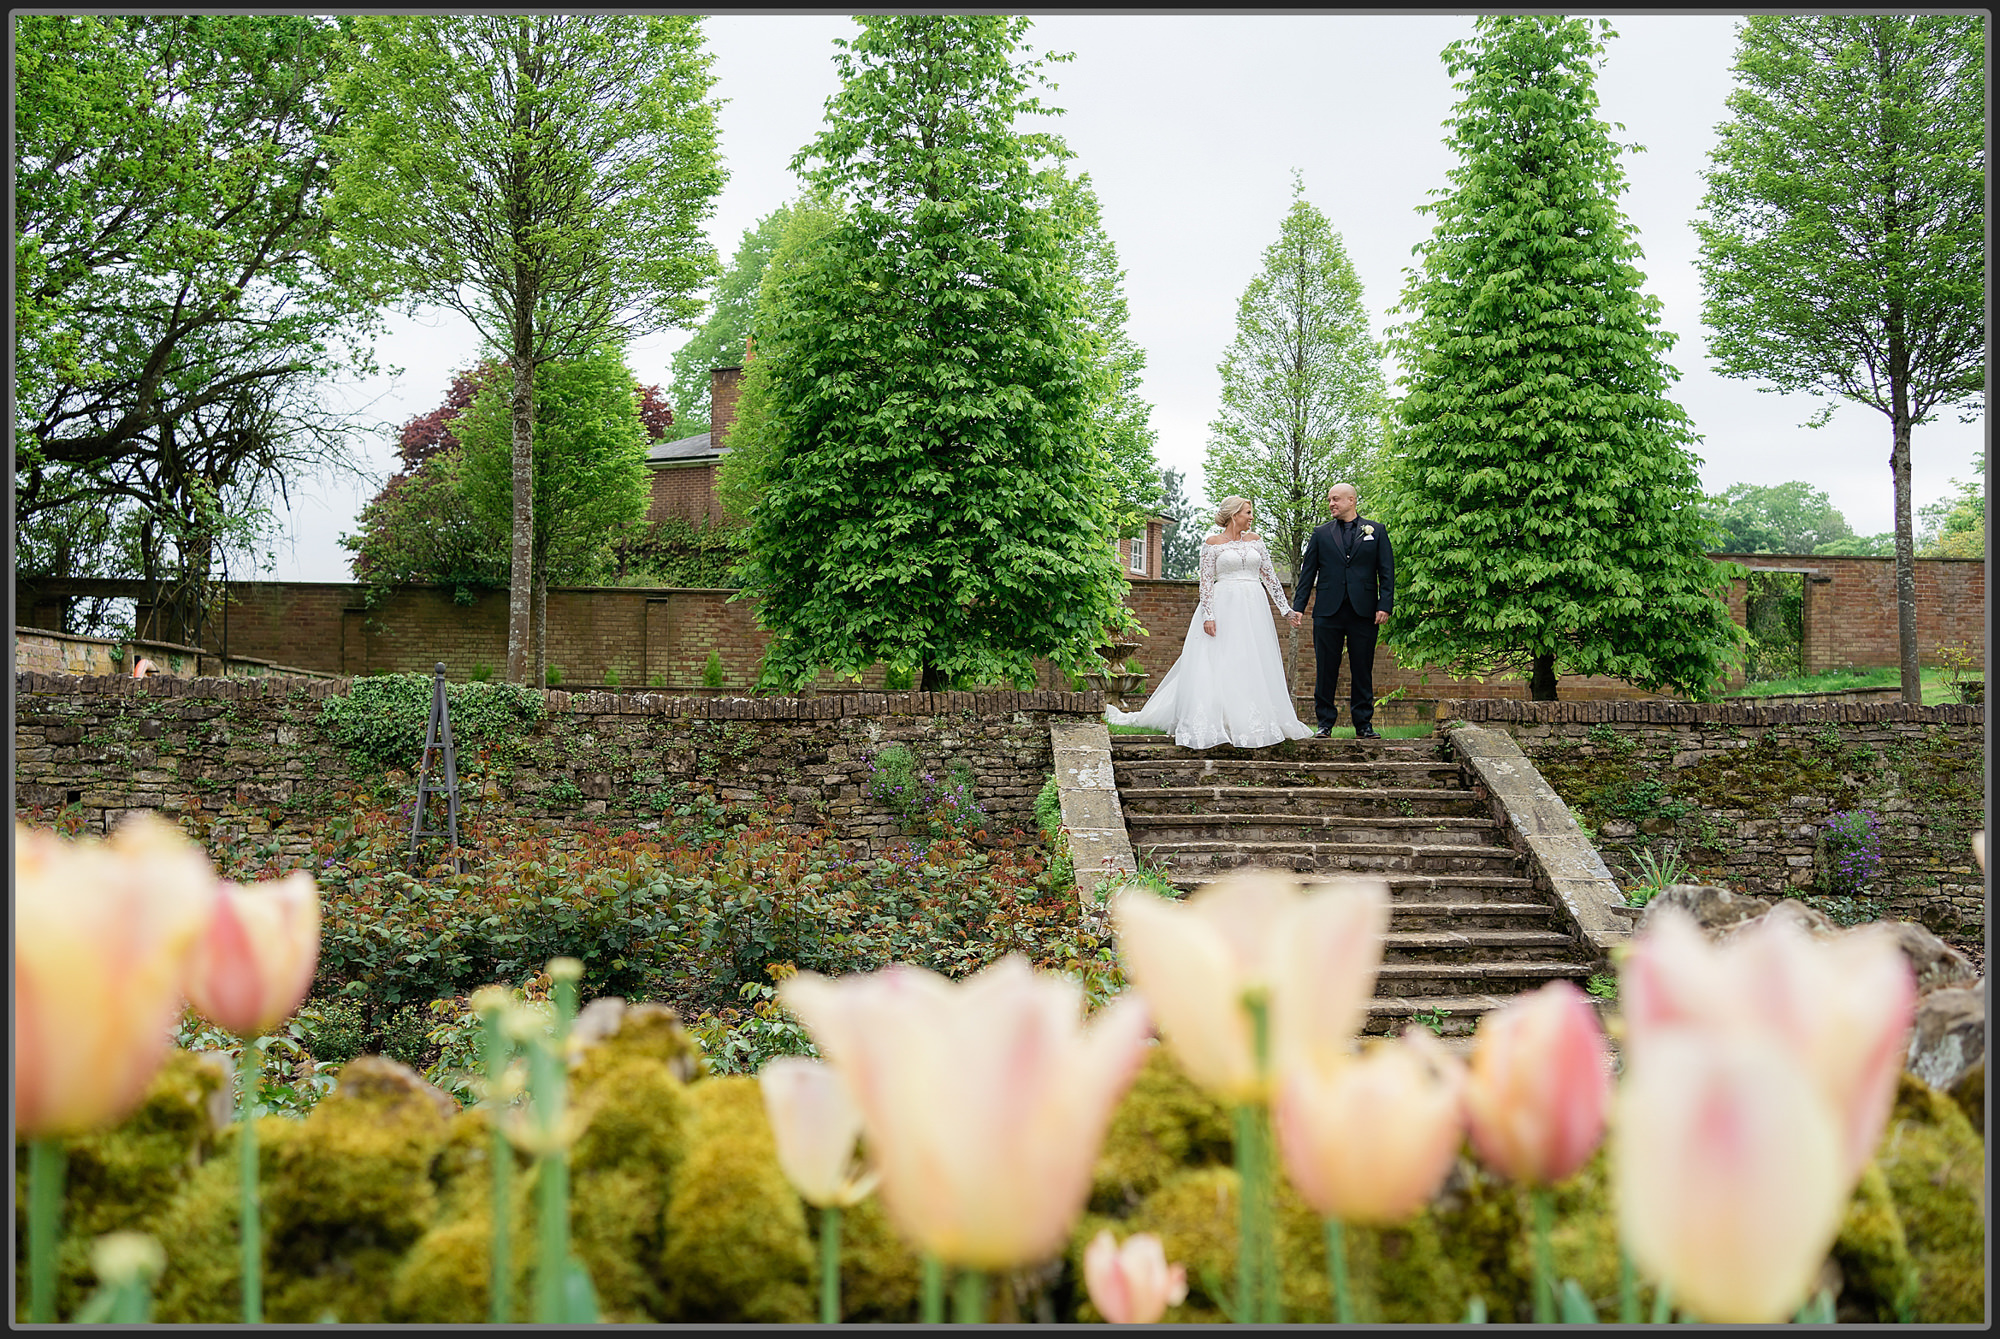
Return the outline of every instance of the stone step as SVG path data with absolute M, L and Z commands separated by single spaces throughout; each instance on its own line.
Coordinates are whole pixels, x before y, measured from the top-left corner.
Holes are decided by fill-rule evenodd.
M 1505 960 L 1487 956 L 1456 962 L 1383 962 L 1377 973 L 1376 997 L 1420 999 L 1435 996 L 1485 993 L 1506 998 L 1538 989 L 1553 980 L 1568 979 L 1580 986 L 1599 969 L 1590 963 L 1545 956 L 1533 959 Z
M 1553 915 L 1553 910 L 1529 878 L 1512 875 L 1432 873 L 1394 871 L 1375 873 L 1389 885 L 1394 913 L 1408 907 L 1412 915 L 1450 915 L 1447 909 L 1474 906 L 1500 914 L 1512 914 L 1507 908 L 1528 908 Z M 1169 881 L 1185 895 L 1233 869 L 1212 874 L 1193 871 L 1168 872 Z M 1341 871 L 1306 870 L 1282 870 L 1311 878 Z
M 1125 814 L 1193 814 L 1210 812 L 1319 814 L 1482 817 L 1489 814 L 1488 806 L 1473 791 L 1438 787 L 1400 787 L 1208 785 L 1204 786 L 1122 787 L 1119 794 Z
M 1532 963 L 1567 957 L 1576 952 L 1576 942 L 1569 934 L 1550 930 L 1517 929 L 1484 929 L 1463 926 L 1451 928 L 1393 929 L 1383 936 L 1385 964 L 1455 965 L 1469 960 L 1485 963 Z
M 1128 813 L 1124 816 L 1133 844 L 1215 841 L 1267 843 L 1294 841 L 1358 844 L 1410 844 L 1426 846 L 1490 845 L 1504 850 L 1496 824 L 1490 817 L 1424 816 L 1357 817 L 1341 814 L 1285 814 L 1229 813 L 1186 814 Z
M 1397 931 L 1452 931 L 1501 930 L 1556 925 L 1556 908 L 1545 902 L 1459 901 L 1442 902 L 1402 900 L 1392 894 L 1390 925 Z
M 1521 874 L 1524 858 L 1502 845 L 1316 842 L 1312 841 L 1229 842 L 1193 840 L 1135 844 L 1135 852 L 1173 877 L 1202 872 L 1219 872 L 1248 865 L 1325 873 Z
M 1351 736 L 1290 740 L 1259 748 L 1241 748 L 1231 745 L 1220 745 L 1207 749 L 1192 749 L 1176 744 L 1170 734 L 1119 733 L 1108 735 L 1113 754 L 1171 752 L 1198 757 L 1235 757 L 1255 759 L 1282 757 L 1377 756 L 1416 752 L 1436 757 L 1441 741 L 1435 736 L 1402 739 L 1380 738 L 1373 740 L 1357 739 Z
M 1369 1001 L 1362 1031 L 1366 1036 L 1391 1036 L 1401 1034 L 1406 1028 L 1436 1025 L 1432 1030 L 1450 1042 L 1456 1041 L 1462 1059 L 1470 1059 L 1465 1047 L 1485 1015 L 1506 1005 L 1514 997 L 1506 995 L 1471 993 L 1462 995 L 1442 994 L 1420 997 L 1378 995 Z
M 1458 790 L 1463 788 L 1462 774 L 1456 763 L 1417 759 L 1374 762 L 1342 761 L 1203 760 L 1198 754 L 1175 759 L 1125 759 L 1113 752 L 1114 777 L 1121 791 L 1132 788 L 1223 786 L 1264 787 L 1332 787 L 1389 790 L 1416 788 Z

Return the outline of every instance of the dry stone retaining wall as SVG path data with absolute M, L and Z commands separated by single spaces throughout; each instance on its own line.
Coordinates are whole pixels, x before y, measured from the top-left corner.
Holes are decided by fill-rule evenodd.
M 1766 897 L 1819 896 L 1827 858 L 1821 838 L 1827 818 L 1836 811 L 1866 809 L 1878 817 L 1885 872 L 1866 890 L 1879 916 L 1917 921 L 1942 934 L 1979 936 L 1985 925 L 1984 883 L 1970 853 L 1970 833 L 1983 826 L 1986 806 L 1984 707 L 1943 706 L 1629 702 L 1473 700 L 1444 702 L 1437 710 L 1440 721 L 1462 721 L 1508 731 L 1567 805 L 1593 829 L 1593 839 L 1617 874 L 1630 879 L 1640 850 L 1660 852 L 1669 841 L 1698 874 L 1738 890 Z
M 1033 802 L 1053 767 L 1050 723 L 1101 717 L 1101 694 L 1040 692 L 857 694 L 804 698 L 674 698 L 659 694 L 549 691 L 546 718 L 519 745 L 517 759 L 493 773 L 488 790 L 466 786 L 465 804 L 524 817 L 556 830 L 594 823 L 637 824 L 658 818 L 661 797 L 706 784 L 723 803 L 759 811 L 798 831 L 828 823 L 839 838 L 881 849 L 902 835 L 894 816 L 863 794 L 873 756 L 886 744 L 903 743 L 925 766 L 967 760 L 978 778 L 976 798 L 997 830 L 1035 830 Z M 152 809 L 208 827 L 211 841 L 252 838 L 301 852 L 341 792 L 366 777 L 315 723 L 326 698 L 344 692 L 347 681 L 99 678 L 19 672 L 17 684 L 15 797 L 20 809 L 81 806 L 88 830 L 102 830 L 131 809 Z M 410 741 L 409 769 L 415 770 L 423 743 L 420 731 Z

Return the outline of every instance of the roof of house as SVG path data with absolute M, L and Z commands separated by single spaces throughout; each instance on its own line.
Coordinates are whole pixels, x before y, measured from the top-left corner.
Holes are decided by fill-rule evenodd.
M 647 456 L 649 463 L 662 463 L 711 459 L 716 459 L 727 453 L 728 447 L 712 446 L 711 433 L 705 432 L 697 435 L 672 441 L 656 442 L 649 446 Z

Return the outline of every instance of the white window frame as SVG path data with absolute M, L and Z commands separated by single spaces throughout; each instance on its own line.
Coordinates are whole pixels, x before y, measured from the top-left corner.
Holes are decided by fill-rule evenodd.
M 1131 546 L 1127 558 L 1128 571 L 1136 575 L 1147 575 L 1147 537 L 1143 531 L 1139 536 L 1133 537 L 1130 541 Z

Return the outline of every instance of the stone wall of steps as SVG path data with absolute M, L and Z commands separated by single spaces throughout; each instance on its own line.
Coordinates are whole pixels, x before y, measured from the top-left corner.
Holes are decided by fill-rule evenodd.
M 1377 875 L 1389 883 L 1393 913 L 1366 1031 L 1389 1034 L 1416 1020 L 1442 1027 L 1446 1036 L 1469 1034 L 1484 1013 L 1555 978 L 1583 982 L 1600 968 L 1598 952 L 1568 932 L 1559 909 L 1530 879 L 1525 863 L 1442 740 L 1302 740 L 1258 750 L 1178 748 L 1167 736 L 1112 735 L 1114 776 L 1134 852 L 1187 892 L 1233 869 L 1256 865 L 1314 877 L 1343 873 Z

